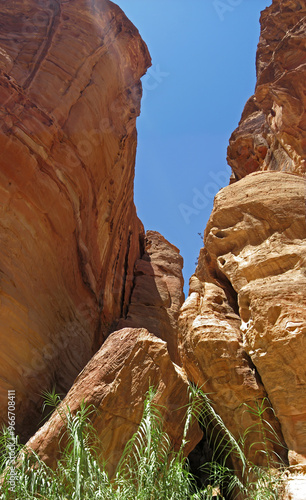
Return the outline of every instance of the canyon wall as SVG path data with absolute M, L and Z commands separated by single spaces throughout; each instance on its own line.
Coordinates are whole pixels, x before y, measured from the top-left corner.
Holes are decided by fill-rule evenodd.
M 306 153 L 306 141 L 305 80 L 306 76 L 305 59 L 306 42 L 305 37 L 305 20 L 306 8 L 304 0 L 273 0 L 272 5 L 261 13 L 261 31 L 256 58 L 257 79 L 255 92 L 246 104 L 238 127 L 231 136 L 227 160 L 233 171 L 232 180 L 238 180 L 252 172 L 259 170 L 267 170 L 291 172 L 301 176 L 306 173 L 305 157 Z
M 136 214 L 133 198 L 134 167 L 136 148 L 136 118 L 140 113 L 141 85 L 140 78 L 150 64 L 150 55 L 137 30 L 116 5 L 108 1 L 40 2 L 19 0 L 13 4 L 1 2 L 0 93 L 1 110 L 0 151 L 0 277 L 0 338 L 1 342 L 0 367 L 1 388 L 0 397 L 1 416 L 6 422 L 8 389 L 16 389 L 18 421 L 17 432 L 26 438 L 30 436 L 40 418 L 41 391 L 56 386 L 59 392 L 66 393 L 77 375 L 126 312 L 133 284 L 133 268 L 143 251 L 144 229 Z
M 214 208 L 204 233 L 204 248 L 201 250 L 195 275 L 191 278 L 189 296 L 182 308 L 180 318 L 180 350 L 184 367 L 190 379 L 209 393 L 216 409 L 229 429 L 238 437 L 256 421 L 246 407 L 272 406 L 276 416 L 267 412 L 268 420 L 276 429 L 280 443 L 284 440 L 289 452 L 289 463 L 297 468 L 306 462 L 306 373 L 305 369 L 306 293 L 305 153 L 306 147 L 305 92 L 306 70 L 305 49 L 306 7 L 304 2 L 292 0 L 275 0 L 261 15 L 261 33 L 257 54 L 257 81 L 255 93 L 246 104 L 239 126 L 231 136 L 228 152 L 228 161 L 232 168 L 231 185 L 221 190 L 215 198 Z M 271 446 L 272 457 L 279 450 L 286 461 L 286 449 Z M 252 448 L 249 457 L 260 463 L 260 454 L 256 456 Z M 255 435 L 249 433 L 249 445 L 255 440 Z
M 207 225 L 195 275 L 191 276 L 189 296 L 183 304 L 182 260 L 178 250 L 156 231 L 145 232 L 134 207 L 133 187 L 136 146 L 136 119 L 140 112 L 141 78 L 150 64 L 149 53 L 137 30 L 116 5 L 107 0 L 38 2 L 17 0 L 12 7 L 2 2 L 0 16 L 3 33 L 0 48 L 0 212 L 0 379 L 0 420 L 7 423 L 7 390 L 16 390 L 18 421 L 16 431 L 24 441 L 37 430 L 41 414 L 41 391 L 53 388 L 67 395 L 60 409 L 68 403 L 75 414 L 83 397 L 101 413 L 92 419 L 104 446 L 110 474 L 114 473 L 120 452 L 139 424 L 145 393 L 151 383 L 159 389 L 155 401 L 164 407 L 165 425 L 175 447 L 179 447 L 183 433 L 182 420 L 190 381 L 208 393 L 218 413 L 237 438 L 258 421 L 254 415 L 259 404 L 280 441 L 269 445 L 273 459 L 280 455 L 298 470 L 306 464 L 306 377 L 304 355 L 306 291 L 305 226 L 305 3 L 299 0 L 276 0 L 261 14 L 261 34 L 257 55 L 257 82 L 254 96 L 247 101 L 239 126 L 230 139 L 228 159 L 233 171 L 230 184 L 218 193 Z M 59 438 L 65 429 L 57 412 L 28 442 L 53 467 L 56 462 Z M 257 433 L 248 433 L 249 457 L 258 464 L 265 464 Z M 188 451 L 192 450 L 203 434 L 196 424 L 190 431 Z
M 158 389 L 155 402 L 162 407 L 167 432 L 178 449 L 183 435 L 185 408 L 189 400 L 187 376 L 179 366 L 177 321 L 184 298 L 182 273 L 183 261 L 178 250 L 157 232 L 145 232 L 134 207 L 133 190 L 137 134 L 136 119 L 139 114 L 142 91 L 140 78 L 151 64 L 149 53 L 137 30 L 116 5 L 107 0 L 88 2 L 84 0 L 46 2 L 29 0 L 0 5 L 0 21 L 3 33 L 0 49 L 0 152 L 0 344 L 0 421 L 7 425 L 8 390 L 16 390 L 16 432 L 24 442 L 37 431 L 42 419 L 42 392 L 53 389 L 66 396 L 59 411 L 69 405 L 73 415 L 77 412 L 83 399 L 94 406 L 100 415 L 93 421 L 102 443 L 109 473 L 113 474 L 124 447 L 140 423 L 145 395 L 151 384 Z M 58 441 L 65 428 L 58 412 L 28 442 L 50 465 L 55 466 L 58 453 Z M 196 424 L 189 432 L 188 453 L 201 438 L 202 433 Z

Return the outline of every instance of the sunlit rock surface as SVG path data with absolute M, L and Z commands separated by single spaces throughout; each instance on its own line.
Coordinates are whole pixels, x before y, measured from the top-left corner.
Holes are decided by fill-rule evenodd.
M 126 311 L 132 287 L 134 263 L 141 255 L 143 243 L 143 227 L 137 217 L 133 199 L 134 166 L 136 146 L 136 119 L 140 111 L 141 86 L 140 79 L 150 64 L 150 56 L 137 30 L 116 5 L 108 1 L 17 1 L 0 3 L 1 34 L 0 53 L 0 278 L 0 379 L 0 417 L 7 422 L 7 390 L 15 388 L 17 401 L 17 433 L 28 437 L 41 417 L 39 405 L 41 391 L 54 385 L 62 392 L 66 392 L 77 375 Z
M 248 101 L 243 112 L 239 126 L 231 136 L 228 152 L 228 161 L 233 170 L 233 180 L 237 180 L 256 170 L 276 170 L 292 172 L 298 175 L 305 175 L 306 171 L 305 159 L 306 155 L 306 98 L 305 94 L 306 66 L 305 56 L 306 46 L 306 3 L 302 0 L 274 0 L 272 6 L 264 10 L 261 15 L 261 33 L 257 53 L 256 63 L 257 69 L 257 81 L 255 93 Z
M 55 467 L 59 448 L 59 440 L 65 430 L 65 426 L 61 415 L 68 405 L 73 416 L 80 407 L 80 403 L 83 398 L 88 405 L 92 405 L 98 410 L 92 416 L 92 421 L 100 439 L 100 449 L 106 462 L 107 471 L 112 476 L 126 444 L 132 436 L 141 420 L 145 395 L 151 385 L 158 390 L 153 402 L 159 407 L 164 419 L 164 429 L 170 437 L 174 448 L 178 450 L 181 443 L 185 424 L 186 406 L 189 402 L 187 378 L 183 370 L 171 362 L 166 343 L 144 329 L 125 328 L 111 334 L 103 345 L 82 371 L 58 409 L 27 444 L 43 458 L 48 465 Z M 187 455 L 203 436 L 195 421 L 187 436 L 188 441 L 185 451 Z M 61 442 L 61 447 L 66 442 L 64 437 Z
M 304 348 L 306 328 L 306 235 L 304 181 L 300 177 L 290 174 L 268 172 L 251 174 L 239 182 L 220 191 L 215 200 L 215 206 L 205 232 L 206 260 L 215 279 L 227 279 L 238 295 L 239 313 L 241 320 L 241 328 L 244 348 L 251 358 L 260 376 L 281 425 L 285 440 L 289 449 L 306 456 L 306 380 Z
M 232 432 L 237 436 L 250 426 L 248 419 L 243 420 L 240 405 L 252 401 L 255 406 L 267 396 L 277 418 L 270 414 L 270 421 L 289 450 L 288 461 L 299 473 L 303 472 L 306 456 L 306 373 L 305 369 L 306 297 L 305 287 L 306 283 L 305 165 L 306 132 L 305 109 L 305 20 L 306 4 L 298 0 L 275 0 L 261 15 L 261 32 L 257 55 L 257 81 L 255 93 L 246 104 L 239 126 L 231 136 L 227 159 L 233 170 L 231 185 L 221 190 L 216 196 L 213 210 L 204 234 L 204 247 L 200 252 L 197 270 L 190 281 L 190 293 L 182 308 L 180 318 L 180 349 L 182 361 L 189 378 L 209 392 L 216 409 Z
M 177 349 L 177 319 L 182 300 L 182 260 L 177 249 L 156 232 L 145 233 L 134 208 L 133 185 L 136 144 L 136 118 L 140 112 L 141 78 L 150 64 L 150 56 L 138 32 L 117 6 L 107 0 L 56 2 L 30 1 L 2 2 L 0 9 L 2 33 L 0 49 L 0 342 L 0 418 L 7 423 L 7 389 L 16 389 L 17 433 L 28 439 L 40 420 L 41 391 L 54 387 L 65 394 L 72 385 L 65 402 L 76 412 L 83 397 L 102 412 L 93 421 L 103 443 L 111 475 L 114 471 L 121 451 L 140 421 L 145 393 L 150 384 L 158 387 L 157 403 L 163 404 L 166 420 L 165 427 L 177 448 L 182 437 L 183 406 L 187 403 L 188 378 L 208 393 L 216 410 L 237 438 L 258 421 L 248 409 L 271 403 L 276 414 L 266 411 L 265 415 L 281 442 L 284 438 L 291 468 L 298 474 L 303 473 L 306 459 L 305 338 L 305 142 L 305 3 L 299 0 L 275 0 L 261 16 L 262 29 L 257 58 L 257 82 L 255 94 L 246 105 L 239 126 L 230 139 L 228 160 L 233 169 L 232 184 L 219 192 L 207 227 L 196 273 L 190 280 L 190 295 L 182 307 L 179 322 L 179 345 Z M 55 466 L 62 423 L 57 413 L 28 442 L 50 464 Z M 249 433 L 247 444 L 253 444 L 247 456 L 260 465 L 266 460 L 259 452 L 262 438 Z M 298 477 L 287 487 L 291 499 L 304 480 Z M 202 435 L 195 426 L 190 435 L 190 451 Z M 287 457 L 286 449 L 272 444 L 270 449 Z

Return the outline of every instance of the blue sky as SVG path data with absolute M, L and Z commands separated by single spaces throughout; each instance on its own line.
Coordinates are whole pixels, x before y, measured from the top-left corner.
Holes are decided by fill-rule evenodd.
M 184 259 L 185 294 L 188 295 L 188 282 L 195 269 L 195 265 L 202 242 L 198 233 L 202 234 L 212 209 L 214 196 L 218 190 L 229 183 L 230 170 L 226 162 L 226 151 L 230 135 L 237 126 L 245 103 L 253 93 L 256 79 L 255 70 L 255 54 L 260 32 L 259 21 L 260 11 L 272 4 L 270 0 L 149 0 L 116 0 L 118 4 L 138 29 L 152 56 L 152 67 L 143 79 L 144 92 L 140 116 L 137 121 L 138 137 L 135 184 L 135 201 L 138 214 L 146 229 L 157 230 L 167 239 L 179 248 Z

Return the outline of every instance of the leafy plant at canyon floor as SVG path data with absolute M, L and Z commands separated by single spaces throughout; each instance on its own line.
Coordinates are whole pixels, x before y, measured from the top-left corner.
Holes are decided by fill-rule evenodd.
M 162 417 L 153 402 L 154 390 L 150 389 L 145 400 L 143 417 L 137 431 L 127 444 L 118 466 L 114 478 L 110 480 L 105 467 L 101 463 L 97 436 L 90 420 L 90 416 L 94 409 L 83 402 L 76 415 L 72 415 L 68 407 L 64 415 L 63 409 L 58 409 L 62 418 L 66 420 L 68 441 L 55 471 L 49 468 L 36 453 L 27 451 L 24 446 L 18 445 L 17 450 L 15 493 L 10 492 L 7 445 L 11 437 L 4 429 L 1 440 L 2 456 L 2 487 L 0 500 L 23 499 L 65 500 L 110 499 L 131 500 L 176 499 L 191 498 L 199 500 L 205 497 L 195 492 L 194 479 L 186 467 L 187 460 L 182 453 L 186 444 L 186 437 L 191 420 L 194 406 L 192 402 L 187 409 L 185 429 L 180 451 L 176 452 L 172 450 L 169 437 L 162 429 Z M 48 394 L 47 403 L 57 402 L 57 394 Z
M 63 410 L 56 409 L 66 419 L 68 442 L 54 472 L 35 453 L 27 451 L 23 445 L 17 444 L 18 459 L 15 466 L 16 474 L 16 488 L 14 493 L 9 491 L 8 444 L 10 437 L 7 430 L 3 431 L 0 444 L 1 450 L 1 471 L 2 482 L 0 500 L 22 499 L 65 500 L 86 500 L 92 499 L 115 500 L 167 500 L 181 500 L 185 499 L 202 500 L 216 499 L 216 491 L 220 488 L 233 498 L 233 493 L 243 494 L 242 498 L 257 500 L 273 500 L 277 498 L 277 491 L 280 479 L 279 473 L 270 473 L 268 469 L 256 467 L 248 463 L 242 447 L 225 427 L 221 419 L 215 412 L 207 396 L 197 390 L 193 391 L 190 404 L 186 410 L 186 419 L 184 433 L 180 449 L 176 452 L 172 450 L 169 437 L 162 429 L 162 417 L 157 407 L 153 404 L 154 390 L 150 389 L 145 400 L 143 417 L 137 431 L 126 446 L 113 479 L 109 478 L 105 466 L 101 466 L 98 438 L 91 423 L 90 417 L 94 409 L 83 402 L 75 416 L 68 409 L 63 415 Z M 194 478 L 188 469 L 188 461 L 184 456 L 188 430 L 194 417 L 200 418 L 202 425 L 207 425 L 214 440 L 214 457 L 211 463 L 204 466 L 209 473 L 210 485 L 200 491 L 195 485 Z M 233 454 L 242 463 L 242 480 L 226 464 L 228 458 Z M 46 399 L 46 403 L 58 402 L 57 394 L 50 394 Z
M 253 416 L 255 423 L 247 429 L 240 440 L 236 440 L 214 409 L 212 404 L 207 395 L 201 393 L 202 405 L 200 421 L 212 450 L 212 460 L 201 467 L 206 474 L 211 485 L 220 488 L 228 498 L 235 498 L 251 500 L 279 500 L 284 486 L 283 476 L 285 465 L 282 459 L 274 449 L 284 447 L 275 431 L 265 416 L 266 412 L 274 413 L 266 397 L 260 402 L 255 402 L 253 406 L 244 403 L 245 410 Z M 252 448 L 259 446 L 254 455 L 261 454 L 267 466 L 256 466 L 247 457 Z M 251 432 L 253 436 L 258 436 L 257 442 L 253 441 L 246 451 L 246 439 Z M 240 463 L 239 472 L 234 470 L 228 463 Z

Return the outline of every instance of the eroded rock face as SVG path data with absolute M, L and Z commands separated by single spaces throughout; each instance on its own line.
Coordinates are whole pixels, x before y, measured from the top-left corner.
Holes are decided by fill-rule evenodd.
M 100 439 L 104 457 L 107 461 L 107 471 L 112 476 L 126 444 L 136 430 L 142 416 L 145 395 L 150 385 L 158 389 L 153 403 L 159 405 L 164 418 L 164 430 L 170 435 L 174 448 L 179 449 L 183 435 L 186 407 L 188 403 L 188 384 L 185 373 L 171 361 L 167 349 L 166 343 L 144 329 L 125 328 L 111 334 L 100 349 L 82 371 L 60 406 L 59 411 L 69 406 L 73 415 L 78 410 L 82 399 L 99 410 L 93 417 L 93 423 Z M 39 454 L 48 465 L 55 467 L 58 454 L 58 442 L 65 429 L 62 419 L 56 411 L 48 421 L 30 440 L 27 445 Z M 190 428 L 186 453 L 190 451 L 203 436 L 197 424 Z
M 305 33 L 306 29 L 306 6 L 304 0 L 274 0 L 272 5 L 263 11 L 261 15 L 261 33 L 257 53 L 257 82 L 254 96 L 250 98 L 245 107 L 238 127 L 231 136 L 228 152 L 228 161 L 233 170 L 233 180 L 237 180 L 256 170 L 277 170 L 291 172 L 301 175 L 306 173 L 305 159 L 306 155 L 306 102 L 305 91 L 306 69 L 305 57 L 306 43 Z
M 266 457 L 258 451 L 262 449 L 259 439 L 259 420 L 251 413 L 259 407 L 266 408 L 265 417 L 274 427 L 280 441 L 283 441 L 279 427 L 276 422 L 268 407 L 266 392 L 253 364 L 244 349 L 243 339 L 240 329 L 240 318 L 231 305 L 226 292 L 222 287 L 208 281 L 208 274 L 205 281 L 201 279 L 201 274 L 204 270 L 209 273 L 203 252 L 200 255 L 197 271 L 190 281 L 190 289 L 189 296 L 182 307 L 179 321 L 180 329 L 180 352 L 184 368 L 190 380 L 208 394 L 217 412 L 221 417 L 226 426 L 238 440 L 250 428 L 254 425 L 253 432 L 249 432 L 246 438 L 247 457 L 259 465 L 266 464 Z M 270 445 L 271 459 L 278 460 L 276 454 L 286 457 L 286 453 L 280 444 Z M 239 461 L 233 465 L 239 470 Z
M 211 397 L 225 423 L 235 434 L 240 425 L 240 432 L 248 422 L 243 422 L 238 404 L 262 399 L 266 392 L 281 425 L 281 430 L 291 454 L 298 454 L 302 460 L 306 453 L 306 377 L 304 351 L 306 315 L 306 273 L 306 233 L 304 180 L 295 175 L 276 172 L 258 172 L 250 175 L 238 182 L 221 190 L 216 197 L 213 211 L 205 231 L 204 240 L 205 246 L 200 255 L 198 268 L 191 282 L 191 294 L 183 306 L 181 315 L 182 331 L 182 354 L 183 364 L 191 380 L 204 385 L 205 390 L 211 393 Z M 233 308 L 236 294 L 239 307 L 239 316 L 234 314 Z
M 306 328 L 305 302 L 306 251 L 305 168 L 306 132 L 305 105 L 305 2 L 297 0 L 273 0 L 272 5 L 261 14 L 261 33 L 257 54 L 257 81 L 255 93 L 246 104 L 239 126 L 231 136 L 227 159 L 233 170 L 232 185 L 221 190 L 216 196 L 213 211 L 204 234 L 204 247 L 201 251 L 197 270 L 190 283 L 190 294 L 182 309 L 180 318 L 181 332 L 181 357 L 189 378 L 209 390 L 217 411 L 234 434 L 241 434 L 250 423 L 241 418 L 239 404 L 268 397 L 279 420 L 281 429 L 272 414 L 270 421 L 289 449 L 289 462 L 296 472 L 305 469 L 306 445 L 306 411 L 305 386 L 306 380 L 304 347 Z
M 150 64 L 150 56 L 137 30 L 114 3 L 106 1 L 17 1 L 13 3 L 1 2 L 0 13 L 2 33 L 0 51 L 0 117 L 2 126 L 0 132 L 0 273 L 1 279 L 0 302 L 0 374 L 1 380 L 0 399 L 1 417 L 7 420 L 7 389 L 16 389 L 18 421 L 17 433 L 29 437 L 39 417 L 38 403 L 41 390 L 56 385 L 61 393 L 67 391 L 74 379 L 126 310 L 132 287 L 134 262 L 142 255 L 143 227 L 137 217 L 133 199 L 134 164 L 136 147 L 136 119 L 140 110 L 141 87 L 140 78 Z
M 206 257 L 214 271 L 216 277 L 223 274 L 229 281 L 238 295 L 239 312 L 242 322 L 241 327 L 245 349 L 252 359 L 280 421 L 285 440 L 289 449 L 306 456 L 306 377 L 304 351 L 306 320 L 305 306 L 306 302 L 306 236 L 304 180 L 293 175 L 269 172 L 252 174 L 238 183 L 224 189 L 217 195 L 213 212 L 205 232 Z
M 141 259 L 136 261 L 134 271 L 134 286 L 126 318 L 119 321 L 117 328 L 132 327 L 144 327 L 166 342 L 171 359 L 177 364 L 181 364 L 178 352 L 178 320 L 179 312 L 184 300 L 182 271 L 183 261 L 178 249 L 157 232 L 153 231 L 147 231 L 145 238 L 144 252 Z

